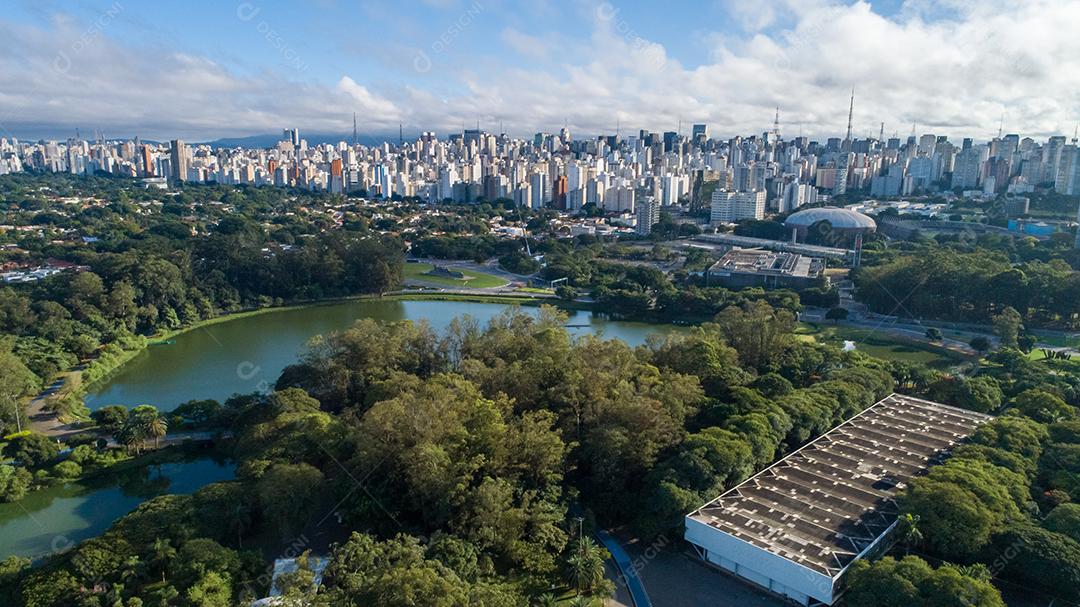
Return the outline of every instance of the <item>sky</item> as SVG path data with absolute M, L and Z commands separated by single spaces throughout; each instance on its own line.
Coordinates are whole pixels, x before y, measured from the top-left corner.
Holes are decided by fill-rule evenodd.
M 292 126 L 304 133 L 351 133 L 354 111 L 362 138 L 427 131 L 444 134 L 475 126 L 522 137 L 567 126 L 575 137 L 653 130 L 689 132 L 691 123 L 705 122 L 713 136 L 747 135 L 770 130 L 779 106 L 782 135 L 821 138 L 845 134 L 850 92 L 855 90 L 854 135 L 878 135 L 883 121 L 886 136 L 930 133 L 985 140 L 1003 131 L 1039 139 L 1060 134 L 1072 137 L 1080 116 L 1080 0 L 697 0 L 653 2 L 617 0 L 155 0 L 6 0 L 0 11 L 0 137 L 59 138 L 102 131 L 108 137 L 183 138 L 195 141 L 275 133 Z

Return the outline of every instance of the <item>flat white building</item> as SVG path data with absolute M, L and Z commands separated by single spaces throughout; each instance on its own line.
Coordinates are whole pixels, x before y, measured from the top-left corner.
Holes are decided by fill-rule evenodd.
M 880 554 L 889 546 L 898 515 L 894 499 L 912 478 L 945 459 L 952 448 L 989 420 L 989 416 L 928 401 L 893 394 L 693 512 L 685 517 L 685 538 L 708 564 L 801 605 L 832 604 L 839 598 L 842 577 L 854 561 Z

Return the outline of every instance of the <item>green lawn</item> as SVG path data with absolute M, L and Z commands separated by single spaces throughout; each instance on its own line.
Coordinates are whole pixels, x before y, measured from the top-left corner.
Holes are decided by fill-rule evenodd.
M 855 342 L 856 350 L 877 358 L 888 360 L 896 360 L 924 364 L 931 367 L 944 369 L 963 361 L 961 356 L 944 349 L 895 336 L 879 331 L 813 323 L 800 323 L 795 332 L 805 339 L 818 341 L 835 345 L 841 347 L 846 339 Z
M 520 292 L 528 293 L 543 294 L 553 294 L 555 290 L 546 288 L 522 287 L 518 287 L 516 290 Z
M 1065 334 L 1058 332 L 1043 332 L 1035 330 L 1031 332 L 1036 336 L 1040 343 L 1045 343 L 1057 347 L 1065 347 L 1080 348 L 1080 334 L 1072 333 Z
M 420 263 L 405 263 L 404 268 L 404 275 L 406 279 L 411 279 L 431 284 L 462 288 L 493 288 L 505 285 L 507 281 L 499 277 L 470 270 L 464 270 L 465 278 L 459 279 L 443 276 L 427 275 L 433 268 L 432 264 Z

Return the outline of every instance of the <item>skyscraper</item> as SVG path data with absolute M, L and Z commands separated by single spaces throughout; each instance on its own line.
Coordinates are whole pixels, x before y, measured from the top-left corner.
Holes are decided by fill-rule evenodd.
M 659 222 L 660 206 L 652 197 L 647 197 L 636 205 L 635 214 L 636 218 L 635 229 L 636 234 L 643 236 L 648 236 L 651 232 L 652 226 Z
M 985 154 L 985 146 L 966 147 L 956 154 L 951 185 L 954 189 L 958 187 L 964 190 L 975 189 L 978 185 Z M 964 145 L 967 145 L 970 140 L 965 140 Z
M 1055 180 L 1055 192 L 1066 195 L 1080 195 L 1080 147 L 1075 143 L 1064 146 L 1060 154 L 1058 170 L 1058 174 Z
M 151 149 L 149 145 L 144 144 L 141 148 L 141 170 L 144 177 L 153 177 L 155 172 L 153 165 L 153 158 Z
M 288 142 L 292 143 L 293 147 L 300 147 L 300 137 L 298 129 L 284 129 L 283 132 L 282 140 Z
M 552 200 L 554 208 L 561 210 L 567 210 L 568 179 L 566 175 L 559 175 L 554 179 L 553 184 Z
M 177 139 L 171 141 L 171 152 L 170 161 L 172 174 L 172 178 L 176 181 L 185 181 L 187 178 L 187 172 L 188 166 L 186 146 L 182 140 Z

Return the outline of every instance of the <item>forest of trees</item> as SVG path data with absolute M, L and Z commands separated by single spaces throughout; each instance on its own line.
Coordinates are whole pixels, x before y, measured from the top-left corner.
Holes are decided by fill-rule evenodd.
M 98 180 L 103 183 L 86 187 L 96 194 L 109 193 L 118 200 L 104 206 L 85 207 L 70 216 L 51 210 L 50 204 L 31 197 L 15 204 L 19 210 L 37 209 L 33 219 L 100 239 L 79 247 L 45 240 L 28 232 L 13 243 L 36 259 L 53 258 L 81 266 L 30 284 L 0 287 L 0 384 L 18 389 L 5 391 L 0 400 L 15 399 L 39 389 L 55 375 L 83 360 L 94 359 L 103 367 L 129 349 L 139 348 L 143 336 L 176 329 L 229 312 L 293 301 L 390 291 L 401 285 L 403 246 L 394 238 L 382 236 L 367 229 L 323 231 L 315 224 L 277 225 L 256 220 L 272 202 L 286 204 L 280 193 L 275 197 L 255 189 L 239 194 L 230 189 L 194 188 L 194 193 L 182 192 L 160 213 L 144 214 L 112 180 Z M 216 207 L 199 221 L 180 219 L 212 205 L 206 200 L 228 200 L 235 212 L 222 214 Z M 14 404 L 0 401 L 0 424 L 5 434 L 15 429 Z M 86 383 L 94 380 L 98 371 L 93 365 L 82 374 Z M 21 197 L 17 190 L 5 194 L 11 202 Z M 55 185 L 59 189 L 67 183 L 60 179 Z M 11 178 L 0 185 L 12 188 Z
M 677 532 L 684 513 L 891 392 L 908 371 L 859 354 L 793 339 L 791 314 L 759 302 L 727 308 L 713 323 L 633 349 L 618 340 L 570 339 L 561 314 L 546 308 L 538 317 L 510 312 L 482 326 L 464 317 L 440 336 L 423 323 L 359 321 L 350 329 L 314 341 L 301 361 L 283 372 L 272 395 L 233 398 L 220 409 L 237 435 L 232 451 L 239 464 L 239 481 L 209 486 L 189 497 L 168 496 L 149 501 L 100 538 L 27 571 L 17 566 L 7 590 L 18 604 L 48 606 L 78 600 L 87 605 L 142 604 L 226 605 L 260 593 L 255 556 L 243 552 L 244 538 L 259 534 L 295 535 L 329 494 L 357 534 L 336 549 L 319 594 L 300 581 L 292 591 L 312 605 L 370 604 L 377 580 L 379 605 L 518 605 L 542 601 L 551 585 L 572 586 L 579 577 L 574 564 L 589 561 L 592 548 L 581 545 L 568 511 L 579 506 L 606 524 L 628 524 L 644 537 Z M 155 540 L 191 557 L 161 560 Z M 922 517 L 929 544 L 935 524 L 933 514 L 912 506 Z M 912 380 L 923 392 L 942 378 L 929 376 Z M 207 593 L 218 593 L 222 603 L 200 602 Z M 592 582 L 585 593 L 610 591 Z M 210 510 L 226 516 L 203 517 Z
M 1009 307 L 1019 311 L 1024 321 L 1031 326 L 1077 329 L 1080 325 L 1080 259 L 1070 256 L 1073 265 L 1041 244 L 1028 241 L 1026 248 L 1011 242 L 1006 247 L 995 240 L 976 247 L 962 248 L 925 244 L 868 256 L 872 261 L 852 275 L 858 288 L 858 299 L 877 312 L 905 317 L 986 323 Z

